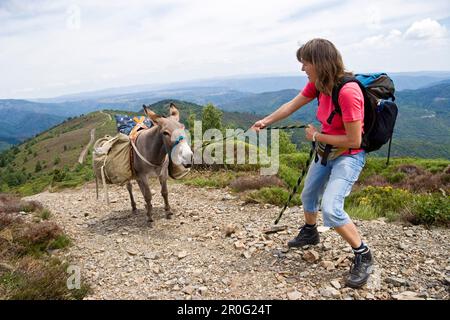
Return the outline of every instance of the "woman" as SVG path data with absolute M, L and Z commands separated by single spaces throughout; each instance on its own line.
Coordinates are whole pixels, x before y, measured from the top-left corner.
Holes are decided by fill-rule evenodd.
M 263 119 L 256 122 L 251 128 L 257 131 L 285 118 L 300 108 L 318 97 L 319 104 L 317 112 L 317 117 L 322 126 L 321 131 L 309 124 L 305 130 L 307 140 L 323 145 L 327 144 L 334 146 L 337 151 L 325 161 L 322 157 L 324 154 L 318 150 L 317 160 L 312 162 L 306 177 L 304 188 L 301 197 L 304 211 L 305 223 L 296 237 L 287 243 L 289 247 L 299 247 L 310 244 L 314 245 L 319 242 L 319 236 L 316 225 L 319 203 L 321 197 L 321 209 L 325 226 L 334 228 L 342 238 L 350 244 L 355 255 L 349 274 L 346 278 L 346 285 L 357 289 L 366 283 L 374 265 L 370 249 L 362 240 L 355 225 L 344 210 L 344 200 L 349 194 L 360 173 L 364 166 L 366 155 L 364 150 L 360 148 L 363 130 L 364 108 L 364 97 L 357 83 L 353 82 L 345 84 L 339 92 L 338 102 L 341 108 L 341 114 L 335 114 L 330 124 L 327 121 L 334 108 L 331 97 L 333 88 L 343 77 L 353 75 L 344 71 L 344 65 L 340 53 L 330 41 L 322 39 L 313 39 L 304 44 L 297 52 L 297 58 L 302 64 L 302 70 L 307 74 L 309 81 L 300 94 Z

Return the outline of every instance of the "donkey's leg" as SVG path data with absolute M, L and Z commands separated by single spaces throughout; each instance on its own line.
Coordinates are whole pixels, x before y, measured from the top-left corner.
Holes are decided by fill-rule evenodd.
M 127 187 L 128 192 L 129 192 L 131 203 L 132 208 L 132 212 L 136 212 L 137 208 L 136 210 L 136 205 L 133 195 L 132 190 L 132 186 L 131 182 L 128 182 L 126 187 Z
M 139 178 L 137 180 L 138 184 L 146 202 L 147 214 L 150 223 L 153 221 L 152 216 L 152 205 L 151 203 L 152 197 L 148 182 L 148 178 L 146 175 L 145 177 Z
M 173 214 L 170 207 L 168 199 L 167 177 L 167 176 L 168 175 L 164 176 L 159 176 L 159 180 L 161 187 L 161 194 L 163 197 L 165 205 L 165 210 L 167 220 L 168 219 L 170 219 Z

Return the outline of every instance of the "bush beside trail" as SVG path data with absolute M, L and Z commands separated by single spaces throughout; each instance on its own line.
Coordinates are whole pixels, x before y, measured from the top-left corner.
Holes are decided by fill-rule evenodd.
M 23 299 L 27 300 L 44 299 L 81 299 L 89 292 L 89 287 L 84 284 L 78 289 L 69 290 L 67 286 L 68 273 L 67 273 L 68 263 L 61 260 L 56 255 L 59 250 L 63 250 L 71 244 L 71 240 L 55 222 L 51 221 L 51 214 L 49 210 L 44 208 L 38 201 L 25 201 L 8 194 L 0 194 L 0 299 Z
M 385 217 L 390 221 L 402 221 L 407 223 L 431 225 L 450 226 L 450 160 L 404 159 L 391 159 L 391 164 L 386 167 L 384 158 L 369 157 L 365 167 L 346 202 L 346 209 L 352 217 L 370 220 Z M 198 167 L 182 181 L 189 185 L 221 188 L 228 187 L 244 200 L 250 203 L 266 203 L 280 206 L 284 204 L 303 169 L 309 154 L 303 153 L 280 154 L 280 167 L 276 176 L 261 176 L 258 169 L 238 171 L 239 166 L 235 166 L 230 171 L 223 167 L 219 167 L 207 170 L 202 167 Z M 301 205 L 300 195 L 303 186 L 303 182 L 297 193 L 290 206 Z

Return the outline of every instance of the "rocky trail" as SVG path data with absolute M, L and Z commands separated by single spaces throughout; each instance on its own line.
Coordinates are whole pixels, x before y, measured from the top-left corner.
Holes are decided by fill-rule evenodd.
M 298 233 L 297 227 L 303 223 L 301 208 L 293 207 L 286 212 L 280 223 L 284 228 L 276 232 L 269 232 L 280 209 L 272 205 L 246 204 L 226 189 L 197 188 L 180 184 L 169 184 L 169 199 L 175 215 L 169 220 L 164 218 L 163 202 L 159 192 L 159 182 L 152 183 L 155 224 L 150 229 L 144 210 L 144 201 L 136 183 L 132 183 L 139 211 L 132 214 L 126 187 L 109 187 L 109 194 L 112 201 L 109 207 L 95 196 L 95 184 L 90 183 L 79 188 L 56 193 L 44 192 L 25 199 L 37 200 L 52 211 L 52 217 L 74 241 L 69 250 L 53 253 L 81 268 L 81 277 L 89 283 L 93 290 L 87 299 L 444 299 L 449 300 L 450 262 L 450 230 L 441 228 L 427 229 L 423 227 L 388 223 L 382 219 L 371 221 L 355 221 L 365 240 L 373 249 L 376 266 L 368 284 L 359 290 L 344 287 L 343 277 L 348 271 L 353 253 L 334 231 L 320 227 L 321 243 L 315 246 L 288 250 L 286 243 Z
M 83 164 L 87 153 L 90 147 L 94 142 L 95 137 L 95 133 L 96 129 L 94 128 L 90 130 L 90 139 L 88 143 L 83 149 L 79 157 L 78 162 L 78 163 Z

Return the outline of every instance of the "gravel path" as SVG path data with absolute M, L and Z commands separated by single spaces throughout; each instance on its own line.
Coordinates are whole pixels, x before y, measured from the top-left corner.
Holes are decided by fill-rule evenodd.
M 90 130 L 90 140 L 89 142 L 82 151 L 79 157 L 78 162 L 78 163 L 83 164 L 86 155 L 88 151 L 90 146 L 94 143 L 95 135 L 95 128 L 94 128 Z
M 296 235 L 301 218 L 301 208 L 293 207 L 286 212 L 280 223 L 286 229 L 273 233 L 264 233 L 270 228 L 280 209 L 272 205 L 246 204 L 225 189 L 196 188 L 180 184 L 169 184 L 169 199 L 175 214 L 171 220 L 164 219 L 162 198 L 159 193 L 159 184 L 155 181 L 151 187 L 158 192 L 153 198 L 155 224 L 149 229 L 144 211 L 144 201 L 135 182 L 133 186 L 139 212 L 132 215 L 126 187 L 111 186 L 109 192 L 112 202 L 110 207 L 95 198 L 95 184 L 87 184 L 80 188 L 56 193 L 46 192 L 25 198 L 39 201 L 51 210 L 54 219 L 73 240 L 74 244 L 68 251 L 55 253 L 81 268 L 81 276 L 91 284 L 94 292 L 86 299 L 449 299 L 450 263 L 449 229 L 426 229 L 421 226 L 410 226 L 388 223 L 381 219 L 373 221 L 355 221 L 366 241 L 373 249 L 376 266 L 368 284 L 358 290 L 343 287 L 343 277 L 348 271 L 352 254 L 350 248 L 331 230 L 321 227 L 321 244 L 308 248 L 287 250 L 286 242 Z

